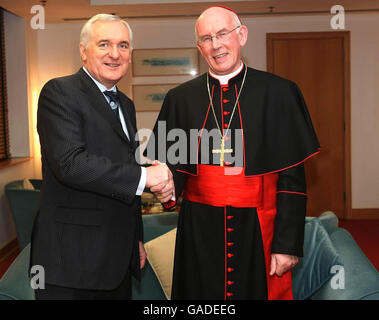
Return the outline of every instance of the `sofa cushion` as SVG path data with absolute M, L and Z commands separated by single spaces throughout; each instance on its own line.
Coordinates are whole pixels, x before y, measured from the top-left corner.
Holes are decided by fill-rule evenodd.
M 146 243 L 145 244 L 145 249 L 147 253 L 147 258 L 168 300 L 171 298 L 171 291 L 172 281 L 173 267 L 175 246 L 176 232 L 176 228 Z
M 29 179 L 24 179 L 22 182 L 22 189 L 31 190 L 35 190 L 35 189 L 33 185 L 30 181 Z
M 147 259 L 145 266 L 141 272 L 141 281 L 139 282 L 133 278 L 132 293 L 132 300 L 162 300 L 166 299 L 164 292 L 151 265 Z M 144 237 L 145 243 L 160 236 L 176 227 L 176 225 L 164 224 L 170 220 L 175 219 L 177 215 L 172 214 L 170 215 L 166 215 L 162 217 L 164 221 L 163 225 L 161 220 L 156 217 L 147 217 L 143 216 L 144 230 Z
M 305 226 L 304 249 L 304 256 L 292 271 L 293 283 L 293 293 L 294 299 L 299 300 L 307 299 L 336 274 L 332 270 L 332 266 L 342 265 L 337 252 L 332 242 L 328 233 L 318 218 L 314 218 L 306 221 Z

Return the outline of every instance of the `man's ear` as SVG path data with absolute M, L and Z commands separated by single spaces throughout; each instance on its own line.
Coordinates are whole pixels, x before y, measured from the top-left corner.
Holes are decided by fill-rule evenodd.
M 196 45 L 199 51 L 203 57 L 204 57 L 202 49 L 202 47 L 197 43 Z
M 79 46 L 80 53 L 81 59 L 84 63 L 87 59 L 86 52 L 86 48 L 84 44 L 82 43 L 80 43 Z
M 241 47 L 245 45 L 247 41 L 248 37 L 248 29 L 245 25 L 241 25 L 240 29 L 239 27 L 239 31 L 240 43 Z

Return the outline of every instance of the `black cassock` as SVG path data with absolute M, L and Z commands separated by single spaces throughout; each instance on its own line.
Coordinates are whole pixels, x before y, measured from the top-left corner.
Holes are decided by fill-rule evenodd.
M 183 196 L 177 231 L 172 292 L 172 299 L 292 299 L 291 271 L 280 277 L 269 277 L 271 252 L 302 256 L 306 202 L 306 187 L 303 161 L 319 152 L 319 144 L 305 102 L 299 89 L 295 83 L 272 74 L 245 67 L 238 75 L 229 80 L 228 85 L 220 85 L 218 80 L 208 74 L 209 92 L 207 88 L 207 73 L 168 91 L 154 129 L 154 139 L 150 139 L 147 150 L 147 156 L 168 164 L 174 176 L 176 198 Z M 231 187 L 226 184 L 228 177 L 219 176 L 219 170 L 230 170 L 234 167 L 242 167 L 242 179 L 257 182 L 259 191 L 251 193 L 251 197 L 260 200 L 259 204 L 245 205 L 242 198 L 250 199 L 250 192 L 242 188 L 243 180 Z M 220 135 L 210 103 L 209 94 L 212 100 L 217 121 L 223 134 L 227 133 L 225 140 L 225 149 L 233 149 L 224 154 L 224 166 L 220 167 L 220 152 L 211 152 L 220 149 Z M 183 144 L 183 134 L 175 135 L 175 127 L 184 130 L 188 140 Z M 246 79 L 234 112 L 234 107 L 247 68 Z M 210 170 L 216 174 L 204 177 L 202 172 Z M 195 132 L 201 133 L 200 139 L 196 138 Z

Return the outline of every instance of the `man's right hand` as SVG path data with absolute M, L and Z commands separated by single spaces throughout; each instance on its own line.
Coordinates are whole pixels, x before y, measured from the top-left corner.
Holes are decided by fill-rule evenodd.
M 157 185 L 162 184 L 166 185 L 171 179 L 172 181 L 172 174 L 166 164 L 158 163 L 160 164 L 154 164 L 154 165 L 147 168 L 146 169 L 147 174 L 146 181 L 146 188 L 150 188 Z

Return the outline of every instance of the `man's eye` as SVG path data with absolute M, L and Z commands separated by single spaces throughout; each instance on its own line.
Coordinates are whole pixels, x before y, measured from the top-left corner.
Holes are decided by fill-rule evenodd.
M 202 42 L 210 42 L 211 41 L 211 37 L 209 36 L 204 37 L 202 38 Z
M 122 49 L 128 49 L 129 48 L 129 44 L 121 44 L 120 47 Z
M 109 45 L 106 43 L 101 43 L 100 42 L 99 47 L 105 48 Z
M 217 37 L 221 38 L 226 36 L 227 34 L 227 32 L 222 32 L 220 33 L 219 34 L 218 32 Z

